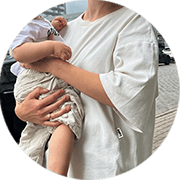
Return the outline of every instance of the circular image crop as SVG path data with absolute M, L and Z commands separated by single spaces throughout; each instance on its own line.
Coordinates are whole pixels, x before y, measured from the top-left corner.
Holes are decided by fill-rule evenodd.
M 169 132 L 174 122 L 179 102 L 179 78 L 175 58 L 163 35 L 154 26 L 138 13 L 122 5 L 107 1 L 83 0 L 79 1 L 68 1 L 52 7 L 36 16 L 24 26 L 12 41 L 2 64 L 0 79 L 0 100 L 3 119 L 19 151 L 21 150 L 27 163 L 38 164 L 41 169 L 47 169 L 55 174 L 71 178 L 90 180 L 110 178 L 123 174 L 138 166 L 150 157 L 160 146 Z

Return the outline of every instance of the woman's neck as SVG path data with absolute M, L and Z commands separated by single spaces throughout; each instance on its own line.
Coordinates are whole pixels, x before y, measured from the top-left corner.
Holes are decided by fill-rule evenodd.
M 91 21 L 92 22 L 102 17 L 119 9 L 123 7 L 120 5 L 109 2 L 96 0 L 89 0 L 88 3 L 88 8 L 86 12 L 85 12 L 83 16 L 83 20 L 87 21 Z

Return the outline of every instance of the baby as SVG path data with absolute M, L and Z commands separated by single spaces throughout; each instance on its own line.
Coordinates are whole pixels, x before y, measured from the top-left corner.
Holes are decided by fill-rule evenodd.
M 75 89 L 62 80 L 49 73 L 43 73 L 30 69 L 25 69 L 21 67 L 19 63 L 20 62 L 30 63 L 35 62 L 48 56 L 54 56 L 65 61 L 71 59 L 71 49 L 66 45 L 58 32 L 67 24 L 66 20 L 62 17 L 58 17 L 53 20 L 52 24 L 47 20 L 41 16 L 38 16 L 29 23 L 25 27 L 19 34 L 14 41 L 11 46 L 14 58 L 19 62 L 16 63 L 11 67 L 11 71 L 18 76 L 15 84 L 14 91 L 15 98 L 17 103 L 22 103 L 29 93 L 33 91 L 37 87 L 41 87 L 49 90 L 48 94 L 43 94 L 39 96 L 39 100 L 60 89 L 64 89 L 65 93 L 70 96 L 70 101 L 65 103 L 60 109 L 68 105 L 71 107 L 71 111 L 63 116 L 54 119 L 53 120 L 49 114 L 49 121 L 59 121 L 61 124 L 56 128 L 35 124 L 28 122 L 21 135 L 20 141 L 19 145 L 24 152 L 35 161 L 41 165 L 43 164 L 43 159 L 46 144 L 50 137 L 49 149 L 48 169 L 56 173 L 67 176 L 67 174 L 72 152 L 73 151 L 74 139 L 78 140 L 81 135 L 82 123 L 84 114 L 78 90 Z

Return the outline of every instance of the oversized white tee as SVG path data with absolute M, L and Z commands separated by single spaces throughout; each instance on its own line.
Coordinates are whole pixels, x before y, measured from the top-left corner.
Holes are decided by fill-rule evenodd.
M 155 99 L 158 94 L 157 88 L 158 48 L 151 24 L 135 12 L 124 7 L 93 22 L 84 21 L 81 16 L 69 23 L 60 33 L 66 42 L 72 49 L 72 57 L 69 61 L 74 65 L 91 72 L 98 73 L 104 89 L 107 95 L 116 108 L 116 110 L 99 102 L 81 93 L 81 97 L 85 111 L 85 117 L 82 138 L 75 145 L 72 157 L 69 173 L 69 177 L 84 179 L 100 179 L 114 176 L 130 170 L 148 158 L 152 153 L 152 146 L 155 118 Z

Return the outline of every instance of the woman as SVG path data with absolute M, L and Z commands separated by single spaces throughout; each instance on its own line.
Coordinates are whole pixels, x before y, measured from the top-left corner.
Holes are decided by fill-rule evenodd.
M 127 171 L 135 167 L 149 157 L 152 153 L 152 142 L 154 129 L 155 113 L 155 99 L 157 95 L 157 67 L 158 49 L 153 31 L 150 24 L 140 16 L 134 12 L 122 6 L 105 1 L 89 0 L 87 11 L 81 16 L 75 20 L 69 23 L 67 27 L 62 30 L 61 34 L 66 42 L 72 49 L 72 57 L 70 62 L 64 62 L 58 59 L 53 59 L 49 57 L 44 60 L 31 64 L 25 64 L 25 68 L 31 68 L 43 72 L 49 72 L 65 81 L 76 88 L 81 92 L 81 97 L 85 111 L 85 118 L 83 131 L 81 140 L 76 143 L 71 160 L 71 166 L 69 172 L 69 177 L 84 179 L 97 179 L 111 177 Z M 43 100 L 37 100 L 39 94 L 46 93 L 46 90 L 39 88 L 30 94 L 22 104 L 16 106 L 16 112 L 20 119 L 25 121 L 31 119 L 32 122 L 49 126 L 57 126 L 59 123 L 53 123 L 48 121 L 49 113 L 56 109 L 56 104 L 47 106 L 63 93 L 62 90 L 54 94 Z M 54 118 L 68 111 L 68 107 L 58 112 L 50 115 Z M 67 96 L 57 103 L 59 104 L 63 103 Z

